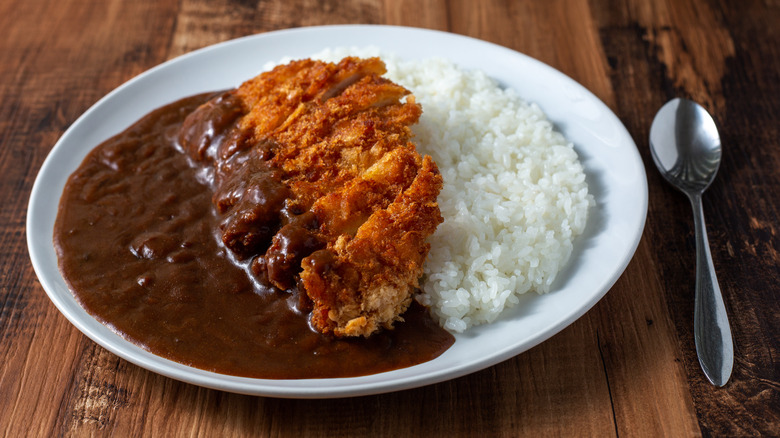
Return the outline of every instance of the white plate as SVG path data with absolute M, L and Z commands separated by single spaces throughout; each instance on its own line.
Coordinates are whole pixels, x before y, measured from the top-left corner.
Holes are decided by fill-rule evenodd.
M 108 94 L 80 117 L 59 140 L 43 164 L 32 191 L 27 217 L 27 237 L 32 263 L 44 289 L 58 309 L 84 334 L 114 353 L 146 369 L 193 384 L 239 393 L 280 397 L 315 398 L 363 395 L 411 388 L 451 379 L 491 366 L 527 350 L 556 334 L 590 309 L 618 279 L 636 250 L 645 222 L 648 195 L 644 167 L 632 138 L 610 109 L 581 85 L 553 68 L 520 53 L 475 39 L 436 31 L 386 26 L 336 26 L 293 29 L 251 36 L 208 47 L 171 60 L 136 77 Z M 494 324 L 476 327 L 456 336 L 456 343 L 438 359 L 409 368 L 357 378 L 274 380 L 235 377 L 199 370 L 155 356 L 127 341 L 91 317 L 77 303 L 60 274 L 52 242 L 53 226 L 61 193 L 67 179 L 93 147 L 122 130 L 154 108 L 192 94 L 235 86 L 260 72 L 265 63 L 288 57 L 307 57 L 327 47 L 341 47 L 373 45 L 407 59 L 445 57 L 467 68 L 480 68 L 502 84 L 516 89 L 526 100 L 539 104 L 560 131 L 573 142 L 585 168 L 589 187 L 596 200 L 585 233 L 576 240 L 573 257 L 548 294 L 523 296 L 522 305 L 510 311 Z

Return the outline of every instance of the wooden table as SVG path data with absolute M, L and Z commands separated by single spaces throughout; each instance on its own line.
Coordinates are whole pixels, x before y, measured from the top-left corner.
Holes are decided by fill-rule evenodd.
M 7 437 L 72 435 L 157 436 L 445 436 L 780 435 L 780 268 L 780 188 L 780 4 L 776 1 L 581 0 L 537 2 L 391 1 L 113 0 L 5 0 L 0 5 L 0 196 L 4 203 L 0 215 L 0 432 Z M 34 179 L 51 146 L 75 119 L 107 92 L 136 75 L 172 57 L 231 38 L 292 27 L 347 23 L 393 24 L 437 29 L 475 37 L 518 50 L 557 68 L 590 89 L 620 117 L 636 141 L 648 174 L 650 201 L 644 237 L 622 278 L 590 312 L 547 342 L 498 365 L 452 381 L 397 393 L 338 400 L 288 400 L 237 395 L 197 387 L 156 375 L 116 357 L 82 335 L 52 305 L 37 280 L 28 257 L 25 236 L 26 206 Z M 736 352 L 734 374 L 726 387 L 718 389 L 707 383 L 697 363 L 692 333 L 694 253 L 693 224 L 688 200 L 665 183 L 654 168 L 648 149 L 648 129 L 657 108 L 673 96 L 688 96 L 707 106 L 721 127 L 724 163 L 703 200 L 712 251 L 732 325 Z

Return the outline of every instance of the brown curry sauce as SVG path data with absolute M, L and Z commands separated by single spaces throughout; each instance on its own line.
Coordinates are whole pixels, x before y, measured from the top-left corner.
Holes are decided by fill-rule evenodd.
M 68 182 L 62 196 L 53 236 L 61 271 L 78 301 L 89 313 L 127 339 L 159 356 L 202 369 L 237 376 L 276 379 L 351 377 L 404 368 L 434 359 L 450 347 L 455 339 L 432 320 L 424 307 L 414 304 L 392 330 L 386 330 L 366 338 L 336 338 L 310 329 L 306 302 L 293 284 L 286 290 L 279 290 L 250 273 L 257 270 L 249 260 L 238 260 L 223 242 L 226 231 L 224 215 L 212 204 L 214 175 L 187 157 L 178 141 L 184 119 L 215 94 L 205 94 L 186 98 L 153 111 L 125 131 L 94 148 Z M 277 265 L 263 267 L 277 276 L 290 270 L 283 251 L 311 250 L 319 245 L 305 232 L 309 219 L 304 212 L 281 212 L 292 217 L 287 224 L 272 223 L 271 236 L 284 225 L 289 229 Z M 268 180 L 259 185 L 273 192 L 275 186 L 273 172 L 268 171 Z M 276 202 L 274 209 L 282 209 L 283 203 Z

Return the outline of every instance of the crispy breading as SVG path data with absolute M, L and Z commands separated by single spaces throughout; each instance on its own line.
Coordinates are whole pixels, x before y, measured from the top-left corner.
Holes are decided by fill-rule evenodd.
M 316 304 L 311 321 L 313 326 L 341 335 L 352 336 L 369 334 L 381 328 L 390 328 L 408 306 L 422 271 L 424 261 L 429 249 L 426 239 L 442 221 L 436 199 L 442 185 L 442 178 L 432 160 L 426 156 L 413 182 L 385 208 L 377 208 L 358 228 L 353 238 L 347 233 L 341 234 L 326 248 L 304 259 L 301 278 L 308 294 Z
M 270 150 L 269 166 L 282 172 L 281 180 L 293 192 L 290 201 L 300 211 L 310 210 L 317 219 L 314 235 L 325 247 L 305 257 L 297 269 L 300 274 L 299 289 L 307 294 L 313 304 L 311 323 L 316 330 L 341 336 L 367 336 L 382 328 L 391 328 L 411 302 L 429 247 L 426 241 L 442 220 L 436 200 L 442 184 L 441 175 L 430 157 L 421 157 L 411 141 L 412 134 L 409 126 L 417 122 L 422 111 L 408 90 L 382 77 L 385 67 L 380 59 L 346 58 L 337 64 L 306 60 L 286 64 L 244 83 L 236 92 L 246 112 L 239 123 L 243 139 L 230 143 L 217 153 L 225 160 L 241 149 L 262 147 Z M 275 236 L 271 251 L 277 259 L 284 239 Z M 299 259 L 285 257 L 285 270 Z M 291 284 L 281 279 L 275 283 L 279 288 Z

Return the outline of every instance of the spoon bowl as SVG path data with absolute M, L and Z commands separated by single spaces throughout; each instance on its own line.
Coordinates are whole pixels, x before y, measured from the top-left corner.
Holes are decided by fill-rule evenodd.
M 733 366 L 733 343 L 725 307 L 715 273 L 706 233 L 701 197 L 714 179 L 721 162 L 721 141 L 715 122 L 705 109 L 693 101 L 678 98 L 670 101 L 661 108 L 653 121 L 650 131 L 650 148 L 653 159 L 663 177 L 675 187 L 687 195 L 693 208 L 696 237 L 696 277 L 694 323 L 694 335 L 699 362 L 708 380 L 716 386 L 724 386 L 729 379 Z
M 721 157 L 721 142 L 715 122 L 705 109 L 693 101 L 678 98 L 670 101 L 660 109 L 653 122 L 650 133 L 651 154 L 657 167 L 666 180 L 683 192 L 692 191 L 702 193 L 713 181 L 720 165 Z

